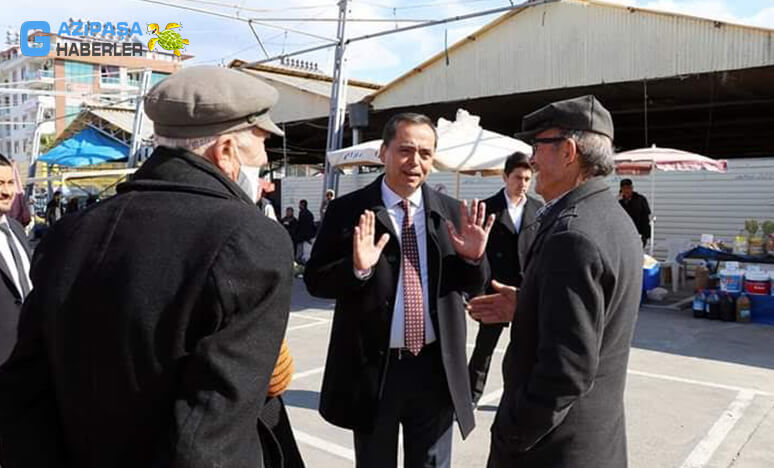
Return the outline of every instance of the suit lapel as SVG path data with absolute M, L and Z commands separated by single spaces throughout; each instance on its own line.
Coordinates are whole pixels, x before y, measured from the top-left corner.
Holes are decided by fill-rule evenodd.
M 8 219 L 11 230 L 19 241 L 23 248 L 27 256 L 28 260 L 31 259 L 32 253 L 23 228 L 21 224 L 16 223 L 14 220 Z
M 423 184 L 422 188 L 423 202 L 425 210 L 425 221 L 427 236 L 428 282 L 429 305 L 436 332 L 436 336 L 440 336 L 440 324 L 436 315 L 431 312 L 437 309 L 437 302 L 439 287 L 441 260 L 441 240 L 443 237 L 442 230 L 447 229 L 444 222 L 448 219 L 436 192 Z
M 20 292 L 17 287 L 14 280 L 9 267 L 6 263 L 3 256 L 0 254 L 0 272 L 3 276 L 3 280 L 6 284 L 8 289 L 18 298 L 21 298 Z M 6 237 L 4 236 L 0 231 L 0 236 Z

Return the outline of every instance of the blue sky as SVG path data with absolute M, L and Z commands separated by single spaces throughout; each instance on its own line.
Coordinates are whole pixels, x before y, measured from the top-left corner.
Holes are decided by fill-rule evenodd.
M 180 33 L 191 41 L 186 53 L 196 56 L 188 64 L 217 64 L 237 58 L 250 61 L 265 58 L 247 23 L 135 0 L 110 0 L 96 3 L 92 0 L 38 0 L 31 9 L 22 0 L 11 0 L 9 5 L 4 5 L 0 28 L 0 40 L 4 41 L 6 29 L 17 31 L 22 22 L 29 20 L 50 21 L 53 30 L 71 17 L 103 22 L 138 21 L 144 29 L 147 23 L 179 22 L 184 26 Z M 445 35 L 451 44 L 495 18 L 487 17 L 409 32 L 357 43 L 348 50 L 349 77 L 385 84 L 443 49 Z M 510 5 L 509 0 L 352 0 L 350 17 L 380 19 L 410 18 L 435 19 Z M 607 0 L 641 7 L 661 9 L 734 22 L 774 28 L 774 3 L 770 0 Z M 283 2 L 251 0 L 176 0 L 176 4 L 247 17 L 336 18 L 336 0 L 287 0 Z M 279 29 L 256 26 L 256 30 L 270 56 L 321 44 L 323 40 Z M 284 22 L 275 24 L 326 37 L 335 37 L 335 23 L 302 23 Z M 396 27 L 394 22 L 382 23 L 353 23 L 349 28 L 349 35 L 359 35 Z M 334 52 L 330 49 L 297 58 L 317 62 L 324 72 L 330 73 Z M 216 4 L 238 5 L 244 9 L 227 8 Z M 247 10 L 248 8 L 270 10 L 261 12 Z

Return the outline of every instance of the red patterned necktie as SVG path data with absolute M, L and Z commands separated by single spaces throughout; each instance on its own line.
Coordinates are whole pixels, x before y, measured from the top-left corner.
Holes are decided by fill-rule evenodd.
M 412 354 L 417 355 L 421 350 L 425 341 L 425 328 L 424 323 L 422 287 L 419 254 L 416 233 L 409 210 L 409 203 L 406 199 L 400 202 L 405 214 L 403 219 L 401 236 L 404 300 L 404 320 L 405 346 Z

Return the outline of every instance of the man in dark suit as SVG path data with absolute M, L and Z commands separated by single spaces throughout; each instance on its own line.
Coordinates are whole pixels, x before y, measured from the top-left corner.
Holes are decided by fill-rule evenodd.
M 16 343 L 19 314 L 24 299 L 31 289 L 31 282 L 29 278 L 30 256 L 30 250 L 23 227 L 15 220 L 9 216 L 16 196 L 16 187 L 14 179 L 12 163 L 8 158 L 0 153 L 0 365 L 7 360 Z
M 613 123 L 609 112 L 592 95 L 554 103 L 524 117 L 522 138 L 533 143 L 533 164 L 536 174 L 536 190 L 547 202 L 538 214 L 539 227 L 533 243 L 523 260 L 525 270 L 521 290 L 503 286 L 496 295 L 482 296 L 471 301 L 471 315 L 486 323 L 512 319 L 511 340 L 503 365 L 504 391 L 491 432 L 490 468 L 513 467 L 574 467 L 619 468 L 627 465 L 626 434 L 623 399 L 629 352 L 641 294 L 642 256 L 639 236 L 603 178 L 613 170 Z
M 257 191 L 245 175 L 267 163 L 263 140 L 280 132 L 267 113 L 277 99 L 278 92 L 252 75 L 216 66 L 185 67 L 153 87 L 145 97 L 145 111 L 154 123 L 155 151 L 127 183 L 120 185 L 116 196 L 58 221 L 36 249 L 31 276 L 36 286 L 27 299 L 20 318 L 19 340 L 9 360 L 0 369 L 0 463 L 4 468 L 69 467 L 227 467 L 260 466 L 262 457 L 278 452 L 260 417 L 288 318 L 292 277 L 292 246 L 283 228 L 256 210 Z
M 487 256 L 491 271 L 491 278 L 499 283 L 519 287 L 521 283 L 521 268 L 519 259 L 523 257 L 534 236 L 535 231 L 532 227 L 536 211 L 542 206 L 541 202 L 527 195 L 533 176 L 533 171 L 527 155 L 517 151 L 507 158 L 504 167 L 503 179 L 505 187 L 486 200 L 487 212 L 495 215 L 496 221 L 490 234 L 487 246 Z M 500 323 L 490 324 L 480 323 L 475 345 L 468 366 L 473 402 L 477 404 L 483 393 L 493 353 L 505 324 Z M 493 294 L 494 290 L 489 283 L 486 288 L 486 294 Z
M 437 139 L 432 120 L 420 114 L 400 114 L 391 118 L 384 128 L 380 157 L 385 165 L 385 174 L 367 187 L 331 201 L 303 278 L 313 296 L 337 299 L 321 395 L 320 412 L 330 423 L 353 430 L 357 466 L 365 468 L 395 467 L 397 463 L 398 430 L 403 425 L 405 467 L 450 467 L 452 424 L 455 415 L 464 438 L 475 427 L 466 364 L 466 324 L 462 294 L 482 291 L 489 270 L 484 254 L 488 235 L 495 217 L 485 218 L 485 205 L 474 200 L 471 212 L 457 201 L 425 186 L 432 165 Z
M 303 199 L 299 201 L 299 212 L 298 221 L 296 229 L 296 259 L 299 263 L 303 263 L 304 247 L 304 243 L 311 242 L 316 235 L 317 229 L 314 222 L 314 216 L 308 208 L 307 200 Z

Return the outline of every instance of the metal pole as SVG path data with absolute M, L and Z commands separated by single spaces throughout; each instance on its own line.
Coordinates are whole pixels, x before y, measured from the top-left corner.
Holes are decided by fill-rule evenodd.
M 348 0 L 339 0 L 339 21 L 337 31 L 337 43 L 335 51 L 335 58 L 333 76 L 333 82 L 330 101 L 330 113 L 327 138 L 326 153 L 341 148 L 343 140 L 343 133 L 346 99 L 346 61 L 345 57 L 346 41 L 346 19 Z M 324 184 L 322 197 L 324 201 L 326 189 L 332 189 L 338 192 L 338 172 L 330 165 L 326 154 Z
M 28 177 L 33 178 L 35 177 L 36 165 L 40 150 L 41 127 L 44 112 L 42 103 L 39 99 L 37 103 L 35 126 L 33 134 L 32 150 L 30 157 L 30 164 L 28 170 Z M 32 196 L 33 192 L 32 188 L 35 184 L 28 184 L 27 189 L 27 196 Z
M 143 120 L 142 115 L 144 111 L 144 97 L 148 89 L 151 79 L 151 69 L 145 69 L 143 73 L 142 79 L 137 98 L 135 114 L 134 118 L 132 136 L 127 167 L 130 168 L 136 167 L 137 164 L 138 154 L 142 140 L 141 134 L 143 129 Z
M 287 146 L 286 127 L 283 121 L 282 126 L 283 134 L 286 134 L 283 137 L 283 167 L 284 165 L 283 174 L 283 178 L 288 178 L 288 163 L 287 150 Z
M 655 159 L 652 163 L 651 170 L 651 216 L 650 225 L 651 229 L 650 248 L 650 256 L 653 256 L 654 252 L 655 240 L 655 223 L 656 219 L 655 212 L 655 178 L 656 166 Z

